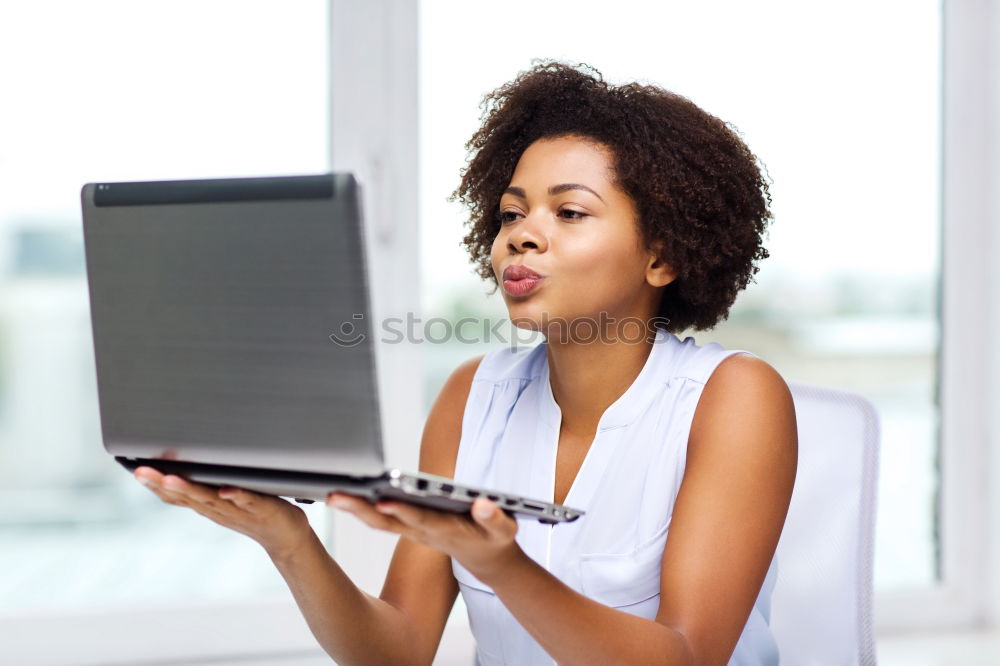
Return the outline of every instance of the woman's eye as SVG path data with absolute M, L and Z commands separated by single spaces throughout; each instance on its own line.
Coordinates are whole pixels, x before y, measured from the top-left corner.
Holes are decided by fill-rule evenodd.
M 521 214 L 511 211 L 498 211 L 496 215 L 496 220 L 502 225 L 515 221 L 519 216 Z M 564 215 L 568 219 L 580 219 L 587 216 L 587 214 L 570 209 L 563 209 L 559 211 L 559 215 Z

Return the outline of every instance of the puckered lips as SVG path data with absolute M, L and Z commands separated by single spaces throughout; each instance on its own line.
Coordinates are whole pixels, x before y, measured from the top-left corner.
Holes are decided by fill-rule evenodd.
M 544 278 L 544 276 L 524 265 L 508 265 L 503 272 L 503 287 L 506 292 L 512 296 L 520 297 L 525 296 L 532 292 Z

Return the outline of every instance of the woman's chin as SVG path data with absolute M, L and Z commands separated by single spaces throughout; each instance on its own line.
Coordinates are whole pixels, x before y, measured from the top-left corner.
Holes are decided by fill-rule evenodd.
M 547 338 L 554 336 L 560 338 L 564 336 L 565 325 L 560 324 L 562 320 L 557 316 L 552 315 L 548 313 L 525 313 L 517 314 L 511 313 L 510 322 L 512 326 L 521 331 L 540 333 Z
M 531 315 L 518 315 L 510 314 L 510 322 L 513 327 L 527 331 L 538 331 L 542 328 L 539 319 Z
M 546 329 L 554 318 L 552 314 L 546 311 L 544 307 L 537 303 L 517 302 L 509 302 L 507 305 L 509 319 L 512 326 L 529 331 L 538 331 Z

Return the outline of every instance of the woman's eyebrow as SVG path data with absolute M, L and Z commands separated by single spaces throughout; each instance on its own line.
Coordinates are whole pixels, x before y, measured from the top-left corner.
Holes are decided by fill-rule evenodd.
M 585 185 L 573 183 L 566 183 L 552 186 L 548 190 L 548 195 L 555 195 L 570 190 L 575 190 L 577 189 L 587 191 L 591 193 L 603 202 L 605 201 L 598 193 Z M 522 199 L 526 199 L 526 195 L 524 189 L 519 187 L 509 187 L 505 189 L 504 193 L 509 193 Z

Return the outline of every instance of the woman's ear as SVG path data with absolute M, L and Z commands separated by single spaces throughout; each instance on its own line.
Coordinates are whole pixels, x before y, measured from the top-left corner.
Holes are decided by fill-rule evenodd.
M 663 259 L 661 254 L 665 243 L 661 240 L 657 240 L 648 250 L 648 258 L 646 272 L 646 279 L 649 284 L 655 287 L 661 287 L 673 282 L 676 278 L 676 272 Z

